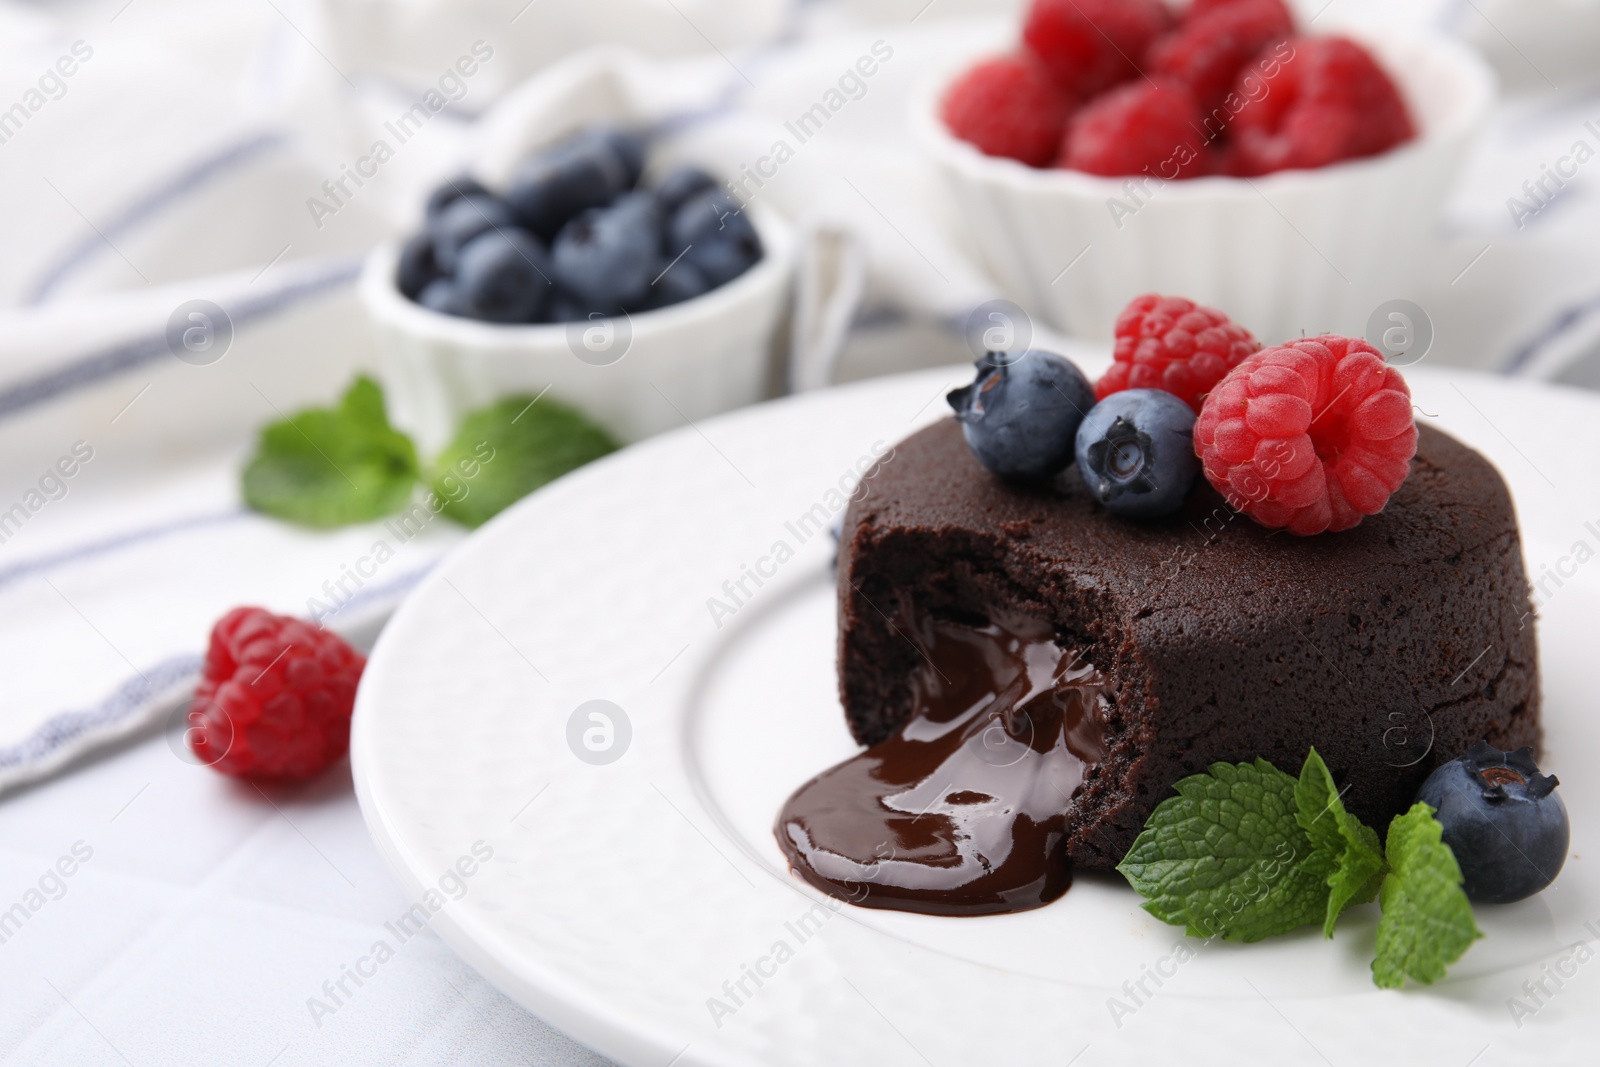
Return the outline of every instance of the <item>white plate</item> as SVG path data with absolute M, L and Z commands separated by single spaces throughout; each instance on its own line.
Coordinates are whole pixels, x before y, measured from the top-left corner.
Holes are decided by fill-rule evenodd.
M 1190 942 L 1140 911 L 1137 897 L 1113 876 L 1082 876 L 1062 900 L 1032 913 L 986 918 L 937 918 L 835 905 L 788 875 L 769 828 L 783 797 L 806 778 L 853 751 L 835 693 L 829 534 L 798 538 L 794 524 L 880 449 L 945 412 L 943 391 L 971 375 L 958 367 L 868 383 L 748 409 L 629 448 L 541 491 L 481 530 L 408 600 L 380 638 L 359 694 L 352 746 L 357 791 L 370 828 L 401 881 L 449 944 L 513 999 L 624 1065 L 1103 1064 L 1182 1053 L 1189 1062 L 1356 1063 L 1504 1063 L 1576 1051 L 1580 1031 L 1600 1004 L 1600 967 L 1568 946 L 1600 937 L 1600 903 L 1592 862 L 1599 818 L 1590 636 L 1600 623 L 1600 564 L 1563 562 L 1579 539 L 1600 548 L 1600 499 L 1592 467 L 1600 452 L 1600 400 L 1569 390 L 1417 368 L 1410 374 L 1421 409 L 1492 457 L 1514 487 L 1533 576 L 1548 566 L 1571 574 L 1545 598 L 1541 629 L 1548 753 L 1575 821 L 1571 856 L 1557 886 L 1528 902 L 1478 912 L 1486 935 L 1436 988 L 1394 994 L 1370 985 L 1375 907 L 1354 911 L 1330 943 L 1310 932 L 1252 946 Z M 580 761 L 568 742 L 569 721 L 582 703 L 612 700 L 631 723 L 631 743 L 607 766 Z M 736 613 L 715 623 L 707 603 L 750 565 L 772 573 Z M 781 540 L 795 553 L 779 565 L 763 561 Z M 1548 994 L 1530 998 L 1522 983 L 1543 981 Z M 1179 965 L 1172 954 L 1181 942 L 1196 952 Z M 1514 1019 L 1510 997 L 1536 1013 Z

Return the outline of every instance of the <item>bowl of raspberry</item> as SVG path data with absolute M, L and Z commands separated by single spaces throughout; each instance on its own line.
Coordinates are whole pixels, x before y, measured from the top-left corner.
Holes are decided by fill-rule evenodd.
M 378 334 L 382 373 L 392 420 L 428 451 L 445 446 L 464 413 L 513 394 L 550 394 L 575 406 L 625 443 L 765 398 L 772 380 L 772 347 L 787 301 L 792 236 L 782 219 L 756 205 L 741 204 L 713 174 L 690 164 L 647 166 L 647 138 L 617 125 L 596 124 L 569 130 L 518 153 L 514 161 L 485 161 L 485 176 L 463 175 L 442 182 L 428 198 L 421 223 L 409 237 L 375 250 L 365 267 L 359 293 Z
M 981 56 L 925 87 L 912 107 L 914 136 L 944 176 L 975 246 L 1006 294 L 1072 335 L 1109 339 L 1120 307 L 1140 291 L 1182 291 L 1209 305 L 1230 307 L 1241 324 L 1265 337 L 1361 331 L 1374 306 L 1409 293 L 1434 241 L 1438 211 L 1495 96 L 1494 75 L 1480 59 L 1454 41 L 1364 28 L 1318 29 L 1299 22 L 1284 0 L 1195 0 L 1179 6 L 1156 0 L 1032 0 L 1011 51 Z

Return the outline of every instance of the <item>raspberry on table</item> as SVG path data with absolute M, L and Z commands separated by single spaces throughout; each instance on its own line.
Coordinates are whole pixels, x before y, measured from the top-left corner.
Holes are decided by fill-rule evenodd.
M 1255 86 L 1255 95 L 1233 119 L 1229 127 L 1233 173 L 1248 177 L 1285 169 L 1307 169 L 1379 154 L 1415 137 L 1416 129 L 1406 104 L 1394 82 L 1365 48 L 1348 38 L 1334 37 L 1292 37 L 1287 44 L 1292 53 L 1272 69 L 1242 73 L 1238 90 L 1245 96 L 1243 78 L 1260 76 L 1265 87 Z
M 213 628 L 201 678 L 189 712 L 189 744 L 199 760 L 226 774 L 247 779 L 304 779 L 315 775 L 347 752 L 353 699 L 366 660 L 339 636 L 298 619 L 276 615 L 258 607 L 238 607 L 227 613 Z
M 988 155 L 1015 159 L 1036 167 L 1048 166 L 1056 155 L 1072 105 L 1070 97 L 1059 87 L 1041 61 L 1027 53 L 996 57 L 976 64 L 958 79 L 946 93 L 942 106 L 942 119 L 953 134 Z
M 1172 17 L 1162 0 L 1034 0 L 1025 19 L 1022 38 L 1029 49 L 1043 60 L 1061 86 L 1077 99 L 1086 99 L 1138 74 L 1148 45 L 1171 26 Z
M 1166 76 L 1183 82 L 1194 92 L 1209 120 L 1214 116 L 1234 87 L 1242 69 L 1263 50 L 1294 33 L 1293 17 L 1282 0 L 1229 0 L 1225 3 L 1198 4 L 1187 12 L 1179 28 L 1163 36 L 1151 46 L 1146 71 L 1153 76 Z M 1208 131 L 1214 137 L 1226 123 L 1228 112 L 1224 110 Z
M 1235 507 L 1262 525 L 1304 535 L 1354 528 L 1364 516 L 1377 514 L 1408 476 L 1418 437 L 1408 384 L 1374 347 L 1363 340 L 1327 335 L 1265 349 L 1240 362 L 1206 398 L 1195 426 L 1195 444 L 1206 478 Z
M 1193 94 L 1180 83 L 1136 81 L 1113 89 L 1088 102 L 1068 123 L 1058 166 L 1104 176 L 1118 176 L 1148 174 L 1168 181 L 1201 176 L 1210 170 L 1210 155 L 1200 130 L 1200 108 Z
M 1122 310 L 1115 325 L 1114 363 L 1095 385 L 1097 400 L 1126 389 L 1157 388 L 1176 395 L 1198 413 L 1205 395 L 1235 366 L 1260 349 L 1260 344 L 1249 332 L 1222 313 L 1180 297 L 1147 294 L 1134 299 Z

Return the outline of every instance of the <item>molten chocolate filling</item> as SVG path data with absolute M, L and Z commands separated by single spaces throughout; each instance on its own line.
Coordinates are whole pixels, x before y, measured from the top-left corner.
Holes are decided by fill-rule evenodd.
M 817 888 L 862 906 L 949 915 L 993 914 L 1035 908 L 1062 896 L 1072 880 L 1066 852 L 1067 814 L 1086 767 L 1104 759 L 1108 682 L 1080 653 L 1057 645 L 1052 628 L 1036 619 L 998 617 L 981 627 L 928 618 L 906 631 L 928 663 L 911 678 L 911 714 L 893 735 L 806 783 L 788 799 L 774 830 L 794 872 Z

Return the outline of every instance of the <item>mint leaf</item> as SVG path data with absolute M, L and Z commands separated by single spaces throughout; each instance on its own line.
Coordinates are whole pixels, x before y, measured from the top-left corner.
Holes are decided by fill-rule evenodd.
M 1297 822 L 1306 833 L 1313 849 L 1326 857 L 1333 867 L 1327 877 L 1329 894 L 1324 922 L 1324 936 L 1331 938 L 1337 919 L 1348 906 L 1370 902 L 1376 895 L 1387 865 L 1376 832 L 1346 811 L 1327 766 L 1313 747 L 1302 768 L 1296 790 Z
M 1429 805 L 1420 802 L 1390 823 L 1386 848 L 1390 871 L 1383 881 L 1379 896 L 1382 913 L 1377 930 L 1377 952 L 1372 967 L 1375 985 L 1385 988 L 1401 988 L 1408 978 L 1426 984 L 1438 980 L 1481 934 L 1476 926 L 1470 902 L 1461 887 L 1462 874 L 1450 847 L 1442 842 L 1442 829 Z
M 1252 942 L 1326 919 L 1332 861 L 1316 851 L 1297 820 L 1296 780 L 1260 758 L 1252 763 L 1212 765 L 1207 773 L 1189 776 L 1176 784 L 1178 795 L 1160 803 L 1118 868 L 1146 901 L 1143 908 L 1165 922 L 1185 926 L 1187 934 Z
M 307 527 L 328 528 L 371 520 L 398 511 L 408 500 L 420 471 L 415 451 L 408 437 L 389 426 L 379 385 L 367 376 L 357 377 L 336 408 L 308 408 L 262 429 L 255 454 L 242 473 L 242 494 L 248 507 Z
M 444 504 L 442 512 L 469 527 L 476 527 L 535 489 L 619 447 L 612 436 L 575 409 L 552 398 L 511 397 L 466 415 L 453 440 L 434 462 L 430 486 Z

